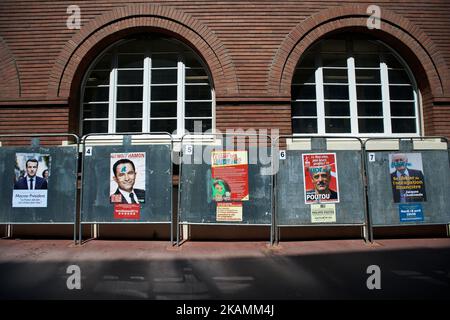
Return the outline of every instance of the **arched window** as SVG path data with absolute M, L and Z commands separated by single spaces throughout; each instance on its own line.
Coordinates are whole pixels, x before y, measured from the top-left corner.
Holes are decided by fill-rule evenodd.
M 150 36 L 145 36 L 138 39 L 126 40 L 115 45 L 99 56 L 91 65 L 83 82 L 81 120 L 81 128 L 82 134 L 92 133 L 149 132 L 167 132 L 172 133 L 176 130 L 179 137 L 184 131 L 194 132 L 194 121 L 197 126 L 201 123 L 202 132 L 213 128 L 214 94 L 208 73 L 202 62 L 191 49 L 174 39 Z
M 345 36 L 320 41 L 311 47 L 300 60 L 296 68 L 292 83 L 292 125 L 294 134 L 345 135 L 373 136 L 380 135 L 418 135 L 420 131 L 418 107 L 418 92 L 413 78 L 406 65 L 398 55 L 379 41 Z

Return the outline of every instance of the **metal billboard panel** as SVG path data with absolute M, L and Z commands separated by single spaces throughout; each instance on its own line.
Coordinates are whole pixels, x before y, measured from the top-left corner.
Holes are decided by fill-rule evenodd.
M 360 151 L 330 151 L 326 150 L 322 151 L 316 150 L 312 151 L 298 150 L 286 150 L 286 160 L 279 160 L 279 170 L 276 176 L 276 199 L 275 204 L 277 208 L 277 226 L 284 226 L 320 225 L 320 223 L 312 223 L 311 204 L 305 203 L 304 180 L 302 157 L 303 154 L 326 153 L 335 153 L 338 165 L 339 185 L 339 202 L 334 204 L 335 208 L 336 221 L 332 223 L 336 225 L 349 224 L 360 225 L 365 224 L 364 195 L 364 187 L 362 177 L 362 163 Z
M 371 151 L 367 153 L 368 196 L 369 202 L 369 210 L 373 226 L 380 226 L 438 224 L 446 224 L 450 222 L 450 204 L 449 200 L 450 192 L 450 173 L 448 152 L 445 150 L 408 150 L 406 151 Z M 397 153 L 420 153 L 423 167 L 423 173 L 426 192 L 426 201 L 414 202 L 407 202 L 407 204 L 419 204 L 423 212 L 423 220 L 417 221 L 408 221 L 401 219 L 399 210 L 401 205 L 406 203 L 395 202 L 393 194 L 389 159 L 389 154 L 394 154 Z
M 242 221 L 225 222 L 221 221 L 217 221 L 217 202 L 213 200 L 212 190 L 210 182 L 212 176 L 211 165 L 203 161 L 199 164 L 194 163 L 194 156 L 184 154 L 181 171 L 180 184 L 180 210 L 179 214 L 181 223 L 218 224 L 222 224 L 226 223 L 230 224 L 261 225 L 270 225 L 272 216 L 272 176 L 263 174 L 264 169 L 270 168 L 270 164 L 266 165 L 261 164 L 259 160 L 254 163 L 250 160 L 248 164 L 248 178 L 249 200 L 239 202 L 242 207 Z M 211 152 L 215 150 L 226 151 L 226 149 L 209 147 L 202 146 L 202 153 L 205 159 L 211 158 Z M 259 150 L 258 148 L 250 146 L 247 151 L 249 155 L 257 155 Z M 266 148 L 265 154 L 270 155 L 270 148 Z
M 171 221 L 172 209 L 172 177 L 171 144 L 156 144 L 154 145 L 145 145 L 87 146 L 83 158 L 84 163 L 83 170 L 82 204 L 81 219 L 81 223 L 167 223 Z M 141 188 L 146 192 L 142 196 L 142 203 L 139 203 L 140 207 L 139 218 L 137 219 L 115 218 L 115 211 L 116 204 L 111 203 L 111 182 L 113 175 L 111 168 L 111 154 L 123 154 L 126 153 L 144 153 L 146 162 L 141 164 L 145 169 L 145 187 Z M 140 195 L 136 191 L 136 196 L 140 199 Z M 142 172 L 137 171 L 137 175 L 142 174 Z
M 0 222 L 11 224 L 58 224 L 75 223 L 75 214 L 77 205 L 77 178 L 78 150 L 77 146 L 66 146 L 64 147 L 6 147 L 0 148 L 0 171 L 4 178 L 0 195 Z M 26 172 L 25 161 L 43 155 L 47 158 L 50 175 L 45 183 L 46 190 L 41 190 L 42 172 L 38 171 L 34 186 L 35 190 L 29 190 L 27 183 L 20 187 L 20 183 Z M 42 196 L 45 202 L 26 203 L 20 196 L 33 197 Z

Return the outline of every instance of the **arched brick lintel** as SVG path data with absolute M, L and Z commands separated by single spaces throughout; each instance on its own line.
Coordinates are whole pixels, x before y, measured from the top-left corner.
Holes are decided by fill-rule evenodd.
M 384 42 L 400 53 L 414 73 L 420 89 L 424 91 L 430 90 L 433 97 L 437 97 L 450 94 L 449 89 L 449 75 L 440 73 L 440 70 L 448 70 L 445 61 L 439 51 L 429 37 L 416 26 L 404 18 L 385 9 L 381 9 L 381 29 L 367 29 L 367 19 L 370 15 L 366 13 L 367 6 L 355 5 L 329 9 L 325 10 L 314 15 L 297 25 L 284 40 L 275 57 L 269 76 L 269 89 L 274 94 L 290 96 L 291 83 L 295 68 L 302 54 L 314 43 L 329 34 L 350 31 L 360 32 L 370 34 Z
M 78 87 L 80 83 L 75 83 L 80 77 L 80 73 L 85 71 L 88 60 L 92 61 L 93 57 L 92 52 L 98 53 L 110 43 L 132 33 L 145 31 L 165 33 L 178 38 L 188 45 L 202 57 L 210 71 L 217 96 L 234 95 L 238 93 L 238 85 L 234 65 L 226 49 L 214 33 L 189 15 L 169 7 L 147 4 L 143 5 L 135 5 L 116 9 L 97 18 L 81 28 L 79 32 L 69 40 L 54 64 L 48 86 L 47 97 L 71 97 L 72 100 L 77 93 L 72 91 Z
M 16 61 L 13 55 L 5 42 L 1 36 L 0 39 L 0 82 L 2 85 L 0 88 L 0 98 L 10 99 L 20 97 L 21 91 L 20 79 Z

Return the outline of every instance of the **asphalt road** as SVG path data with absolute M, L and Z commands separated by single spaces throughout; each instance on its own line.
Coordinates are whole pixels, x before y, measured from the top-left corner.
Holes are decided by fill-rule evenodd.
M 264 242 L 187 242 L 178 248 L 170 246 L 168 242 L 154 241 L 90 241 L 81 246 L 75 246 L 69 240 L 0 240 L 0 299 L 146 299 L 157 300 L 264 299 L 311 300 L 334 299 L 450 299 L 450 239 L 404 239 L 399 240 L 381 240 L 369 246 L 360 240 L 316 241 L 286 242 L 277 247 L 271 248 Z M 379 277 L 372 272 L 367 272 L 368 266 L 379 266 Z M 69 289 L 67 284 L 76 285 L 78 276 L 81 289 Z M 67 273 L 70 265 L 79 266 L 79 271 Z M 368 289 L 367 283 L 370 276 L 369 283 L 378 285 L 380 289 Z

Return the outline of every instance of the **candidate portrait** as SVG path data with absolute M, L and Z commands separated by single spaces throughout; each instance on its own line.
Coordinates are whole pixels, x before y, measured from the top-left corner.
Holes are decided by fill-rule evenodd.
M 110 195 L 110 203 L 134 204 L 146 201 L 145 200 L 145 190 L 135 188 L 136 178 L 138 174 L 134 162 L 129 159 L 120 159 L 113 164 L 112 169 L 113 176 L 112 177 L 113 180 L 117 185 L 115 192 Z
M 14 185 L 14 189 L 18 190 L 22 189 L 23 190 L 37 190 L 42 189 L 46 190 L 48 187 L 47 180 L 41 177 L 37 176 L 38 169 L 39 167 L 39 163 L 37 159 L 28 159 L 25 164 L 25 175 L 19 178 Z

